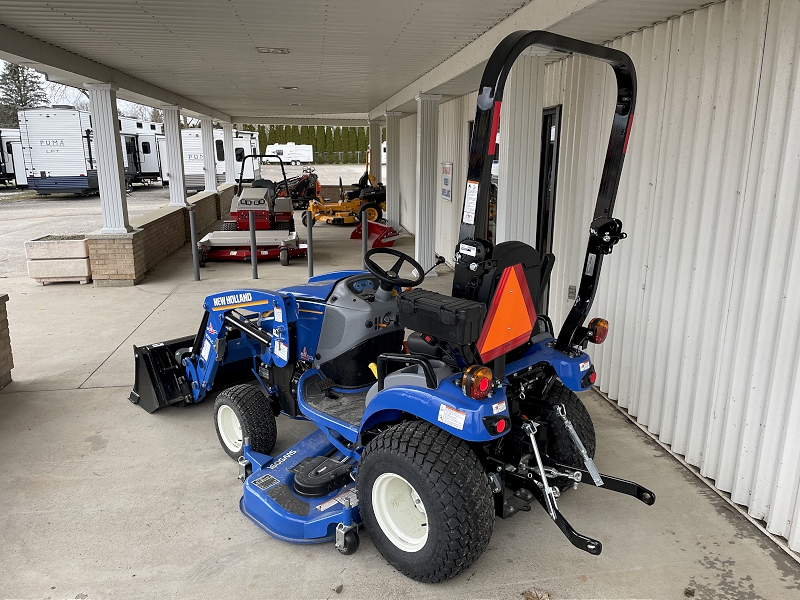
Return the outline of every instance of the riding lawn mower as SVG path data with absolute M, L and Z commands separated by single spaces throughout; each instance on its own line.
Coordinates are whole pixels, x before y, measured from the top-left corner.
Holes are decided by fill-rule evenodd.
M 590 389 L 597 378 L 586 346 L 603 342 L 609 329 L 605 319 L 588 319 L 604 258 L 624 236 L 620 220 L 611 217 L 635 106 L 636 82 L 632 60 L 623 52 L 540 31 L 520 31 L 507 36 L 491 55 L 480 83 L 451 296 L 420 289 L 426 273 L 414 259 L 393 248 L 372 249 L 365 254 L 366 271 L 339 271 L 310 278 L 307 283 L 277 290 L 243 289 L 214 293 L 204 300 L 205 313 L 196 335 L 136 348 L 136 383 L 130 399 L 149 412 L 168 405 L 198 403 L 214 390 L 214 423 L 223 449 L 236 460 L 243 489 L 241 513 L 274 538 L 297 543 L 331 542 L 346 555 L 357 551 L 362 527 L 388 562 L 407 576 L 422 582 L 441 582 L 467 569 L 487 549 L 496 518 L 508 519 L 538 503 L 575 548 L 600 555 L 602 542 L 575 531 L 559 510 L 559 496 L 572 488 L 589 485 L 631 496 L 650 506 L 656 495 L 639 484 L 600 473 L 594 464 L 595 431 L 589 414 L 576 393 Z M 543 297 L 555 259 L 518 240 L 492 244 L 488 239 L 492 163 L 505 82 L 515 59 L 531 45 L 592 57 L 610 64 L 616 76 L 617 94 L 613 123 L 577 298 L 558 334 L 544 312 Z M 276 414 L 311 421 L 318 429 L 276 457 L 269 454 L 276 442 Z

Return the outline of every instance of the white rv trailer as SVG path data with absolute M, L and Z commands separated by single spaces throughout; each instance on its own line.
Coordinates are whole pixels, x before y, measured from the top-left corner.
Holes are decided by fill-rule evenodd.
M 202 133 L 200 128 L 182 129 L 182 135 L 185 183 L 186 188 L 192 190 L 203 189 L 205 185 L 204 168 L 204 160 L 202 144 Z M 249 155 L 258 153 L 256 132 L 234 130 L 233 135 L 235 158 L 235 170 L 234 179 L 238 182 L 241 171 L 243 157 Z M 214 129 L 214 149 L 216 168 L 216 179 L 218 184 L 224 182 L 226 178 L 225 165 L 225 158 L 222 129 Z M 255 159 L 245 160 L 243 180 L 247 182 L 251 182 L 261 174 L 254 171 Z M 162 170 L 162 181 L 167 183 L 169 179 L 168 174 Z M 161 150 L 162 156 L 165 150 L 163 145 Z
M 12 185 L 18 187 L 23 187 L 27 186 L 27 179 L 25 173 L 22 151 L 21 138 L 19 129 L 0 129 L 0 182 L 7 186 Z
M 23 162 L 29 187 L 44 195 L 55 193 L 69 193 L 90 194 L 98 189 L 97 176 L 96 153 L 94 146 L 90 114 L 73 108 L 60 107 L 22 110 L 18 112 L 23 152 Z
M 285 144 L 273 144 L 267 145 L 265 154 L 271 154 L 280 156 L 284 164 L 298 165 L 304 163 L 313 163 L 314 159 L 313 154 L 313 146 L 305 144 L 296 144 L 292 141 Z M 277 163 L 279 159 L 270 157 L 262 159 L 266 162 Z
M 151 182 L 161 178 L 161 156 L 158 141 L 164 138 L 163 129 L 163 123 L 150 122 L 128 117 L 119 117 L 119 124 L 125 157 L 126 167 L 126 180 L 129 184 L 136 182 Z
M 42 195 L 57 193 L 91 194 L 97 191 L 97 161 L 90 113 L 78 110 L 70 106 L 56 106 L 49 108 L 30 109 L 19 111 L 20 129 L 24 169 L 30 187 Z M 157 138 L 164 135 L 158 132 L 161 124 L 142 121 L 142 129 L 148 133 L 121 133 L 123 163 L 127 188 L 131 189 L 134 182 L 158 179 L 160 172 Z M 121 117 L 119 121 L 120 130 L 138 130 L 136 119 Z

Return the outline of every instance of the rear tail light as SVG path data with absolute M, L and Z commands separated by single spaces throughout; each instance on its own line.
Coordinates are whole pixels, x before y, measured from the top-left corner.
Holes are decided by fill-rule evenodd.
M 492 417 L 484 417 L 483 422 L 488 432 L 492 435 L 499 435 L 507 431 L 510 427 L 510 420 L 506 417 L 490 416 Z
M 465 395 L 474 399 L 478 400 L 487 398 L 491 394 L 492 388 L 492 372 L 488 367 L 481 365 L 473 365 L 467 368 L 462 379 L 462 389 Z
M 596 344 L 600 344 L 604 342 L 608 334 L 609 328 L 609 324 L 606 319 L 598 318 L 594 318 L 589 323 L 587 328 L 590 332 L 589 341 Z

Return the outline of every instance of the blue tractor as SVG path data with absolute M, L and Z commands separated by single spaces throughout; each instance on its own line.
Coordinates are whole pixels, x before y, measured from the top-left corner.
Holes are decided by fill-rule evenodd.
M 341 271 L 311 278 L 307 283 L 274 291 L 243 289 L 208 295 L 202 322 L 197 335 L 136 348 L 136 383 L 130 399 L 150 412 L 167 405 L 196 403 L 215 390 L 214 420 L 222 448 L 237 461 L 244 488 L 240 511 L 274 538 L 299 543 L 334 542 L 340 553 L 356 552 L 362 525 L 386 560 L 408 577 L 425 582 L 440 582 L 465 570 L 488 546 L 496 517 L 508 518 L 538 502 L 574 546 L 595 555 L 601 552 L 601 542 L 576 532 L 558 510 L 559 495 L 580 484 L 599 486 L 654 504 L 656 495 L 638 484 L 599 473 L 594 464 L 595 434 L 591 418 L 575 392 L 589 389 L 597 377 L 586 349 L 588 342 L 602 343 L 609 326 L 602 318 L 587 322 L 603 259 L 624 236 L 621 222 L 611 216 L 635 105 L 635 72 L 630 58 L 622 52 L 539 31 L 521 31 L 504 38 L 489 60 L 479 88 L 452 293 L 448 296 L 419 288 L 426 274 L 414 259 L 390 247 L 368 251 L 364 271 Z M 540 309 L 554 259 L 517 240 L 491 244 L 488 234 L 492 164 L 504 86 L 514 60 L 531 44 L 593 57 L 612 65 L 619 88 L 612 129 L 577 298 L 558 335 Z M 269 455 L 276 441 L 276 414 L 312 421 L 318 429 L 278 456 Z

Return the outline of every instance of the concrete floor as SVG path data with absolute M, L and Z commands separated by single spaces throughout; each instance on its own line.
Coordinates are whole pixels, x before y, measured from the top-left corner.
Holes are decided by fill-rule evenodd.
M 200 282 L 192 282 L 189 247 L 185 247 L 153 270 L 141 285 L 131 288 L 96 288 L 65 283 L 40 287 L 25 277 L 0 281 L 0 292 L 10 293 L 9 316 L 15 360 L 14 382 L 0 392 L 0 598 L 448 598 L 519 598 L 526 589 L 546 590 L 552 598 L 645 598 L 682 600 L 692 589 L 697 599 L 800 599 L 800 567 L 595 393 L 583 394 L 598 433 L 597 463 L 602 471 L 642 483 L 658 495 L 656 506 L 648 507 L 631 498 L 588 487 L 566 493 L 559 506 L 575 528 L 604 542 L 604 554 L 595 558 L 572 547 L 540 508 L 497 523 L 488 550 L 469 570 L 445 584 L 425 585 L 410 581 L 387 565 L 363 532 L 360 551 L 343 557 L 330 545 L 297 546 L 272 539 L 237 512 L 241 488 L 234 465 L 217 444 L 209 401 L 189 408 L 168 408 L 151 415 L 126 401 L 133 382 L 132 344 L 150 343 L 196 332 L 204 295 L 224 289 L 259 286 L 274 288 L 305 279 L 306 261 L 295 261 L 288 267 L 262 262 L 260 282 L 254 284 L 246 263 L 209 263 Z M 322 225 L 315 227 L 316 272 L 358 266 L 358 244 L 346 239 L 350 230 Z M 280 417 L 278 452 L 309 432 L 309 425 Z M 424 287 L 444 291 L 451 279 L 443 268 L 441 277 L 427 281 Z M 405 237 L 396 247 L 409 250 L 413 240 Z

